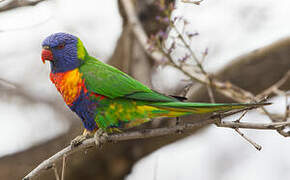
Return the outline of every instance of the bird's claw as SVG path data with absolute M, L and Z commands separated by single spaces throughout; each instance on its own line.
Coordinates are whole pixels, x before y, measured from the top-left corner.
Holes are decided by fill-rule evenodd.
M 101 129 L 98 129 L 94 135 L 95 143 L 98 148 L 102 147 L 103 143 L 106 142 L 107 138 L 108 140 L 108 134 Z
M 88 138 L 86 135 L 80 135 L 78 136 L 72 140 L 70 144 L 71 144 L 72 147 L 76 147 L 80 145 L 81 143 L 82 145 L 82 142 Z
M 89 131 L 85 129 L 82 135 L 80 135 L 73 139 L 70 144 L 71 144 L 72 147 L 76 147 L 80 145 L 81 143 L 82 145 L 82 142 L 89 138 L 91 138 L 93 136 L 93 132 Z

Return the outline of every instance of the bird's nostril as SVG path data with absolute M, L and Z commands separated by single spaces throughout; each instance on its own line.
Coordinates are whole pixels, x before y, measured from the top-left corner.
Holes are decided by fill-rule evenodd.
M 43 49 L 49 50 L 51 48 L 48 46 L 43 46 Z

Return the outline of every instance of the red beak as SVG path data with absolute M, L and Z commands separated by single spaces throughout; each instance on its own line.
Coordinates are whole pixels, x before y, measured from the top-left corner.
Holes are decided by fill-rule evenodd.
M 44 48 L 42 51 L 41 58 L 43 63 L 45 63 L 46 60 L 51 61 L 53 61 L 53 55 L 51 51 L 51 50 Z

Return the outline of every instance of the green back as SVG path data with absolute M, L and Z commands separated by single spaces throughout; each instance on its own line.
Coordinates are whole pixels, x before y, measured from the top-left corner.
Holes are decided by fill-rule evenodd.
M 124 73 L 119 70 L 96 59 L 87 55 L 83 63 L 80 67 L 80 72 L 83 73 L 83 78 L 85 79 L 85 83 L 88 90 L 98 94 L 106 96 L 113 99 L 116 98 L 125 98 L 137 100 L 159 102 L 166 102 L 179 101 L 174 98 L 163 95 L 152 90 L 133 78 Z

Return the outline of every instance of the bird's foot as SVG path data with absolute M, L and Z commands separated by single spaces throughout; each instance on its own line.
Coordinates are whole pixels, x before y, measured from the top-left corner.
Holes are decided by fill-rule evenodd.
M 95 143 L 98 148 L 101 148 L 103 144 L 107 141 L 108 137 L 108 134 L 101 129 L 98 129 L 94 135 Z
M 76 147 L 80 145 L 81 143 L 82 145 L 82 142 L 89 138 L 93 137 L 94 132 L 89 131 L 85 129 L 82 135 L 80 135 L 73 139 L 70 144 L 71 144 L 72 147 Z
M 87 139 L 87 137 L 83 135 L 80 135 L 78 136 L 72 140 L 70 144 L 71 144 L 72 147 L 76 147 L 82 143 L 83 141 Z

